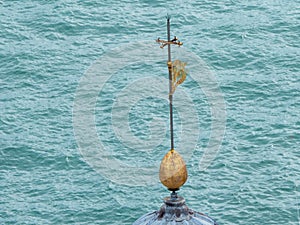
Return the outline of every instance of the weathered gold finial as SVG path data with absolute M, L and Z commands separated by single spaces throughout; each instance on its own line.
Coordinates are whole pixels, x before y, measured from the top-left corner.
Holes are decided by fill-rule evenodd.
M 162 184 L 168 188 L 169 190 L 174 191 L 179 190 L 180 187 L 186 182 L 188 175 L 185 162 L 179 153 L 173 149 L 171 149 L 164 157 L 162 160 L 160 167 L 159 177 Z

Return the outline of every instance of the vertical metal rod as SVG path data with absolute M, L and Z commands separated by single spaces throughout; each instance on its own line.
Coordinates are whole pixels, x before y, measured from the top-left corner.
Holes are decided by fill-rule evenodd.
M 170 127 L 171 145 L 171 149 L 174 149 L 174 144 L 173 127 L 173 107 L 172 102 L 173 104 L 172 87 L 172 69 L 171 52 L 171 46 L 172 45 L 168 44 L 168 61 L 169 79 L 169 99 L 170 117 Z M 167 16 L 167 30 L 168 42 L 170 42 L 171 41 L 170 36 L 170 18 L 171 17 Z

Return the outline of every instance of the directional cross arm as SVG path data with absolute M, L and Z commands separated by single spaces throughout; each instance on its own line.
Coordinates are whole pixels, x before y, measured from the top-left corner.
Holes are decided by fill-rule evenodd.
M 161 46 L 159 47 L 163 48 L 167 45 L 171 45 L 172 44 L 176 45 L 181 46 L 184 44 L 178 40 L 176 36 L 175 36 L 173 40 L 169 41 L 162 40 L 161 41 L 159 37 L 156 41 L 157 43 L 161 43 Z

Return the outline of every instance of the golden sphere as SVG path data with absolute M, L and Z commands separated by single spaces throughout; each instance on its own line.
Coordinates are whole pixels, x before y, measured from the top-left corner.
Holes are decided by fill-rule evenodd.
M 178 152 L 173 149 L 166 154 L 162 160 L 160 167 L 159 177 L 162 184 L 165 186 L 170 190 L 177 190 L 186 182 L 188 175 L 185 162 Z

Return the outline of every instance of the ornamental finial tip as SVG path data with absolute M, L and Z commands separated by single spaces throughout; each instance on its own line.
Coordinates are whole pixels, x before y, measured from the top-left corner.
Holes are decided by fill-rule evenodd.
M 171 191 L 177 191 L 186 181 L 188 177 L 188 174 L 185 162 L 178 152 L 173 149 L 171 149 L 164 157 L 161 162 L 160 167 L 159 176 L 161 183 L 165 186 Z

